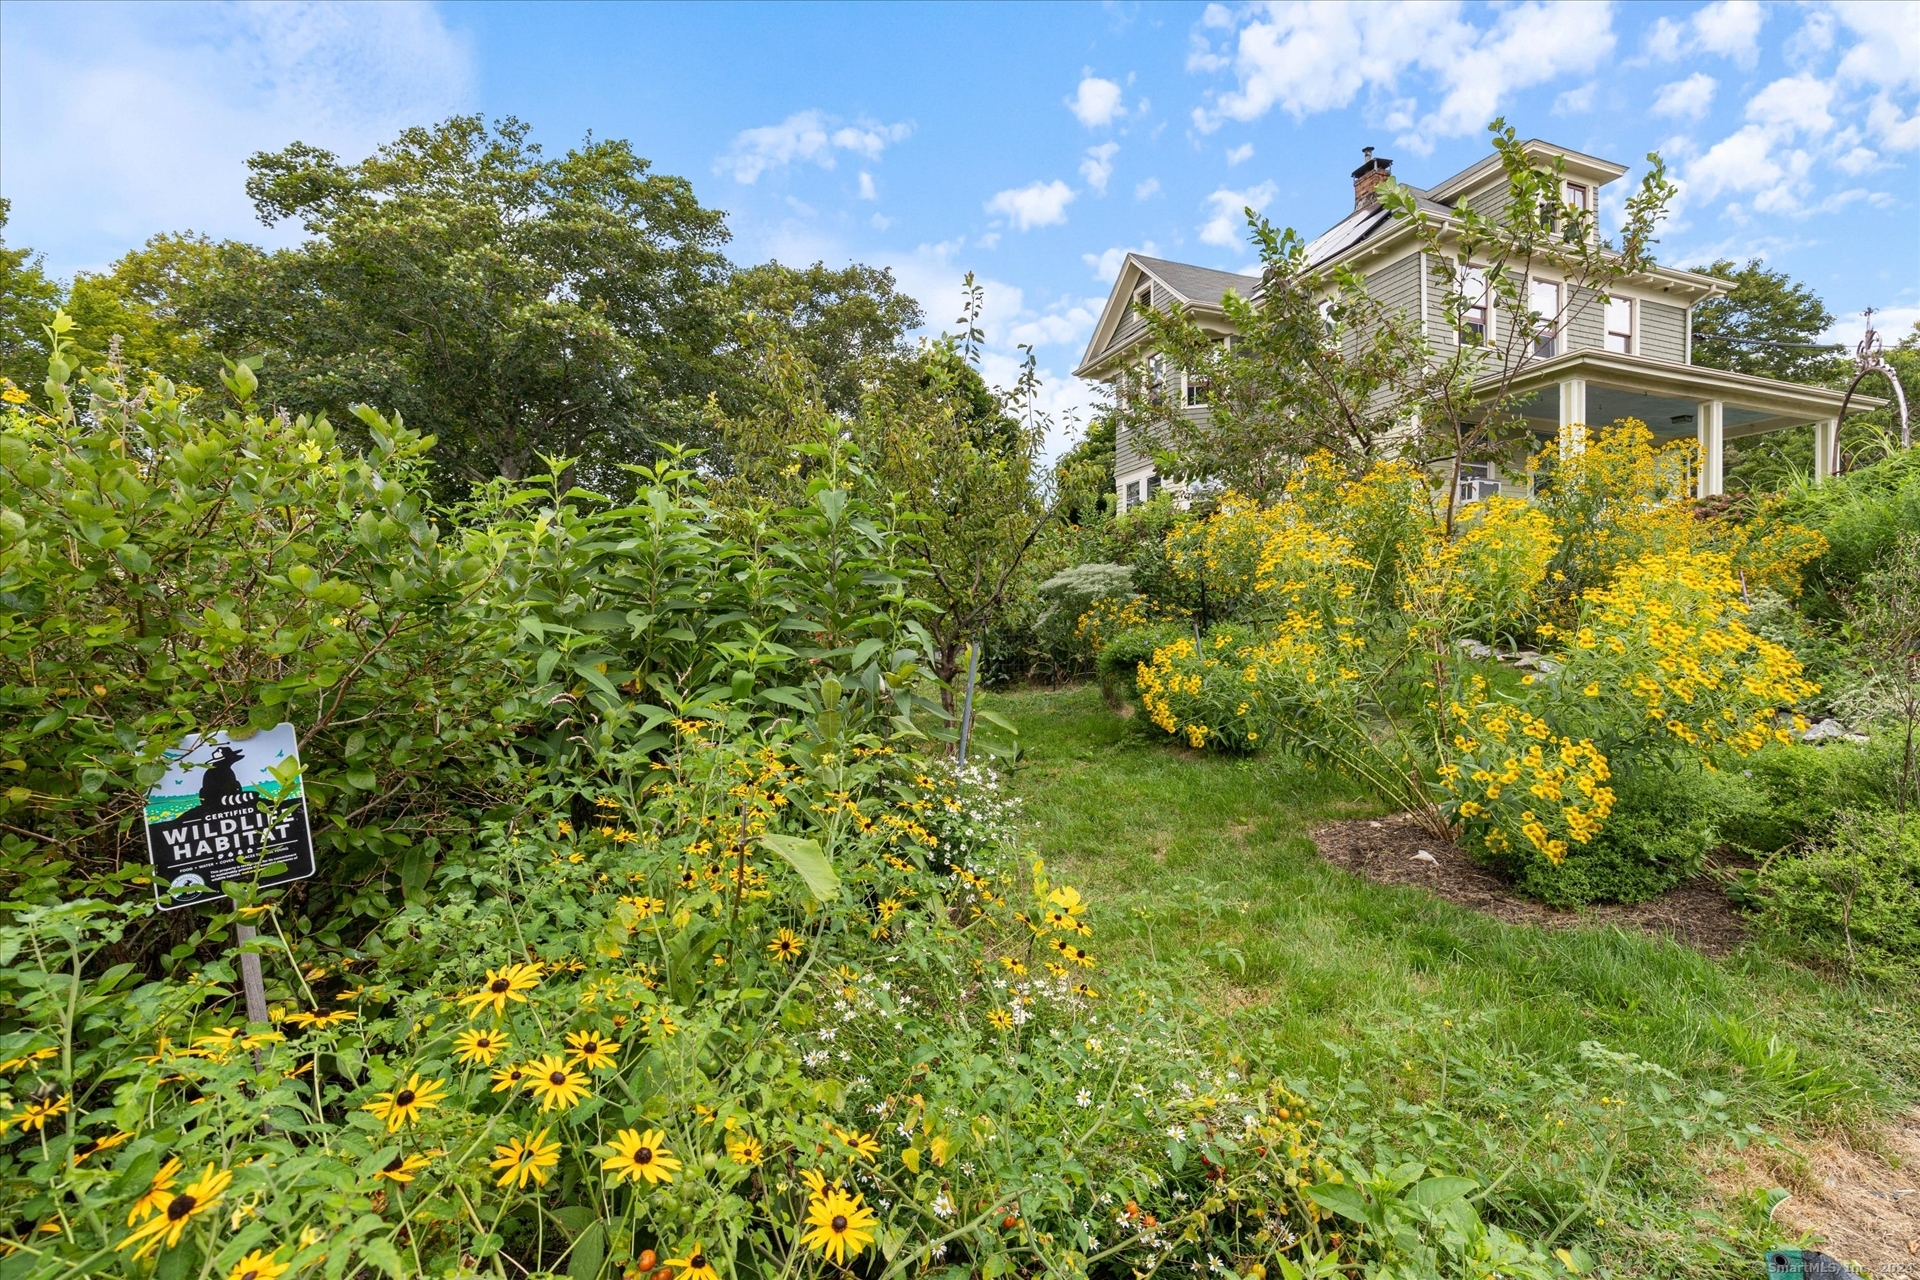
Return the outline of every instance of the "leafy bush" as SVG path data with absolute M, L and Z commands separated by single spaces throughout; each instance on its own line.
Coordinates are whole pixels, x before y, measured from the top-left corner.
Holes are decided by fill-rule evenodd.
M 1254 1065 L 1221 1063 L 1194 1047 L 1214 1033 L 1195 1007 L 1152 982 L 1110 988 L 1089 953 L 1091 904 L 1015 859 L 989 779 L 956 779 L 827 719 L 839 699 L 826 687 L 813 724 L 764 735 L 745 713 L 678 720 L 666 750 L 608 756 L 597 784 L 537 789 L 516 818 L 491 825 L 472 856 L 441 865 L 433 900 L 407 905 L 357 951 L 327 951 L 284 929 L 270 902 L 245 909 L 266 930 L 272 1025 L 241 1024 L 231 964 L 218 959 L 189 981 L 146 981 L 104 961 L 135 909 L 84 901 L 24 910 L 0 935 L 0 1041 L 13 1139 L 0 1148 L 0 1199 L 29 1235 L 9 1275 L 179 1274 L 274 1268 L 362 1274 L 557 1272 L 583 1278 L 667 1268 L 672 1276 L 823 1274 L 847 1265 L 877 1276 L 1198 1267 L 1221 1258 L 1238 1273 L 1322 1274 L 1341 1264 L 1494 1256 L 1515 1275 L 1548 1278 L 1566 1267 L 1482 1218 L 1466 1199 L 1481 1182 L 1395 1159 L 1357 1117 L 1324 1117 L 1312 1097 Z M 1581 1120 L 1605 1118 L 1576 1088 L 1563 1110 Z
M 1721 843 L 1726 826 L 1757 806 L 1751 785 L 1738 773 L 1708 770 L 1693 762 L 1667 767 L 1651 765 L 1612 779 L 1613 802 L 1604 821 L 1588 842 L 1570 845 L 1559 863 L 1525 856 L 1508 860 L 1518 888 L 1551 905 L 1569 907 L 1600 901 L 1631 903 L 1652 898 L 1699 873 L 1706 854 Z
M 1826 547 L 1806 568 L 1806 609 L 1814 616 L 1831 621 L 1841 617 L 1843 600 L 1875 568 L 1903 533 L 1920 533 L 1920 457 L 1910 450 L 1896 452 L 1871 466 L 1830 478 L 1820 485 L 1800 485 L 1763 509 L 1756 523 L 1803 525 L 1819 532 Z
M 1783 937 L 1806 952 L 1871 977 L 1910 982 L 1920 979 L 1920 823 L 1892 812 L 1849 810 L 1839 815 L 1826 838 L 1802 855 L 1782 855 L 1765 865 L 1758 878 L 1763 905 L 1760 917 L 1763 927 Z
M 1191 624 L 1169 620 L 1160 622 L 1138 622 L 1121 630 L 1099 645 L 1095 660 L 1095 669 L 1103 694 L 1110 705 L 1117 705 L 1124 699 L 1136 698 L 1139 691 L 1139 674 L 1142 667 L 1152 661 L 1157 650 L 1192 634 Z
M 1054 574 L 1039 585 L 1037 591 L 1044 604 L 1036 625 L 1039 641 L 1051 651 L 1065 655 L 1084 649 L 1088 641 L 1080 622 L 1096 602 L 1110 601 L 1123 602 L 1133 598 L 1131 567 L 1125 565 L 1098 563 L 1083 563 Z M 1097 635 L 1092 638 L 1097 649 Z

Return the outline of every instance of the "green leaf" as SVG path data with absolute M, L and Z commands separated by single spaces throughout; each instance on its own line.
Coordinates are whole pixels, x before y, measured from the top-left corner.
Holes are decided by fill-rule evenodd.
M 1406 1193 L 1406 1200 L 1432 1209 L 1463 1197 L 1477 1188 L 1478 1184 L 1470 1179 L 1458 1177 L 1432 1177 L 1423 1180 Z
M 598 1274 L 604 1261 L 606 1248 L 605 1228 L 596 1220 L 575 1241 L 568 1265 L 567 1273 L 571 1280 L 593 1280 Z
M 1367 1222 L 1368 1205 L 1358 1191 L 1346 1184 L 1322 1183 L 1306 1188 L 1306 1195 L 1317 1204 L 1354 1221 Z
M 589 1226 L 598 1220 L 595 1212 L 591 1207 L 574 1205 L 552 1210 L 551 1215 L 568 1233 L 570 1237 L 579 1235 Z
M 974 710 L 974 716 L 979 720 L 983 720 L 1017 737 L 1019 730 L 1013 723 L 1004 717 L 992 711 L 976 706 Z
M 815 840 L 783 835 L 768 834 L 761 837 L 762 843 L 786 861 L 802 878 L 817 900 L 824 904 L 837 898 L 839 891 L 838 878 L 829 860 Z

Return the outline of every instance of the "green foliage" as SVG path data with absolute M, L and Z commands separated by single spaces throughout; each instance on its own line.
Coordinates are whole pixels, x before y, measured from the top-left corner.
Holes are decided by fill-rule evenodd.
M 1740 265 L 1727 258 L 1693 270 L 1731 284 L 1728 293 L 1701 303 L 1693 309 L 1692 364 L 1811 385 L 1832 385 L 1846 366 L 1842 346 L 1818 341 L 1836 320 L 1812 289 L 1782 272 L 1768 269 L 1758 257 Z
M 1133 595 L 1132 584 L 1133 572 L 1130 566 L 1106 563 L 1082 563 L 1054 574 L 1035 589 L 1045 604 L 1036 626 L 1040 642 L 1051 650 L 1066 652 L 1075 646 L 1081 618 L 1097 600 L 1125 600 Z
M 30 249 L 8 247 L 3 237 L 11 202 L 0 198 L 0 375 L 22 391 L 36 391 L 44 375 L 47 352 L 41 328 L 50 321 L 59 296 L 59 286 L 45 275 L 41 258 Z
M 1903 534 L 1920 533 L 1920 453 L 1905 450 L 1870 466 L 1834 477 L 1819 485 L 1797 485 L 1763 510 L 1759 520 L 1782 524 L 1793 523 L 1813 528 L 1826 538 L 1828 549 L 1806 568 L 1803 609 L 1812 616 L 1831 621 L 1842 615 L 1842 602 L 1890 550 Z
M 738 340 L 747 345 L 768 341 L 762 325 L 775 325 L 816 381 L 822 403 L 833 413 L 852 413 L 858 408 L 863 394 L 862 380 L 874 366 L 899 353 L 904 335 L 922 325 L 924 314 L 917 301 L 898 291 L 891 270 L 854 264 L 835 271 L 818 262 L 800 270 L 772 262 L 735 271 L 726 282 L 726 308 L 743 332 Z
M 187 732 L 218 726 L 259 729 L 288 718 L 300 726 L 318 843 L 336 893 L 368 891 L 361 909 L 381 912 L 391 875 L 417 888 L 436 856 L 470 837 L 471 815 L 493 803 L 497 748 L 529 711 L 509 679 L 505 638 L 488 625 L 481 602 L 501 567 L 484 545 L 443 530 L 425 493 L 426 442 L 401 424 L 364 411 L 369 454 L 350 453 L 325 418 L 263 416 L 251 402 L 257 383 L 250 367 L 237 365 L 225 380 L 235 406 L 216 418 L 199 416 L 164 379 L 140 387 L 100 374 L 73 388 L 62 319 L 54 324 L 50 414 L 13 412 L 0 436 L 0 664 L 4 664 L 0 749 L 14 776 L 0 803 L 4 877 L 15 894 L 37 899 L 100 876 L 120 885 L 143 875 L 143 794 L 164 770 L 160 753 Z
M 1095 660 L 1096 674 L 1109 702 L 1117 704 L 1123 696 L 1130 699 L 1137 698 L 1137 675 L 1139 667 L 1152 661 L 1156 651 L 1192 634 L 1192 624 L 1168 621 L 1123 630 L 1104 643 Z
M 1837 816 L 1828 836 L 1805 854 L 1780 856 L 1759 873 L 1763 925 L 1805 952 L 1869 977 L 1912 983 L 1920 978 L 1920 821 L 1890 812 L 1849 810 Z
M 1560 866 L 1529 858 L 1512 860 L 1516 887 L 1550 905 L 1569 908 L 1593 902 L 1640 902 L 1654 897 L 1699 873 L 1706 854 L 1721 844 L 1726 827 L 1760 808 L 1750 783 L 1737 772 L 1707 770 L 1692 762 L 1665 768 L 1650 760 L 1639 769 L 1614 777 L 1615 805 L 1602 828 L 1587 844 L 1572 844 Z

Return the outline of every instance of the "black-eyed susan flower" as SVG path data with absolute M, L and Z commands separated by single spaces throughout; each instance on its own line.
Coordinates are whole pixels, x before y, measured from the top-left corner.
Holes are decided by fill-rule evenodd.
M 856 1257 L 873 1243 L 876 1218 L 858 1193 L 849 1194 L 837 1183 L 817 1188 L 810 1197 L 806 1219 L 809 1229 L 801 1238 L 804 1245 L 821 1253 L 835 1264 L 844 1266 L 848 1257 Z
M 515 1137 L 506 1144 L 494 1147 L 495 1158 L 489 1162 L 490 1168 L 503 1170 L 496 1184 L 503 1187 L 511 1183 L 522 1190 L 530 1179 L 543 1187 L 548 1179 L 547 1171 L 557 1164 L 561 1148 L 558 1142 L 547 1142 L 548 1128 L 543 1128 L 524 1137 Z
M 128 1141 L 136 1135 L 126 1131 L 117 1131 L 104 1138 L 96 1139 L 84 1139 L 75 1144 L 72 1150 L 72 1159 L 75 1164 L 79 1164 L 98 1152 L 110 1149 Z
M 455 1036 L 454 1043 L 457 1060 L 464 1065 L 491 1066 L 498 1054 L 509 1045 L 508 1037 L 495 1030 L 468 1030 Z
M 153 1174 L 148 1189 L 133 1203 L 128 1218 L 128 1225 L 132 1226 L 152 1214 L 161 1212 L 172 1199 L 175 1181 L 182 1168 L 182 1162 L 177 1158 L 170 1158 Z
M 674 1172 L 681 1168 L 681 1161 L 667 1148 L 665 1132 L 655 1129 L 642 1132 L 624 1128 L 618 1132 L 611 1144 L 612 1154 L 603 1160 L 602 1167 L 616 1181 L 645 1182 L 649 1185 L 672 1181 Z
M 798 958 L 805 945 L 804 941 L 790 928 L 782 928 L 768 944 L 768 951 L 774 959 L 782 963 L 788 963 Z
M 614 1066 L 621 1046 L 618 1042 L 596 1032 L 581 1031 L 569 1033 L 566 1037 L 569 1059 L 591 1070 L 598 1070 Z
M 67 1112 L 71 1099 L 64 1095 L 59 1098 L 30 1102 L 20 1111 L 9 1117 L 6 1123 L 10 1126 L 17 1125 L 25 1132 L 36 1132 L 44 1129 L 47 1121 Z
M 374 1175 L 378 1178 L 385 1179 L 404 1186 L 414 1180 L 420 1170 L 427 1168 L 430 1162 L 425 1156 L 417 1153 L 408 1153 L 396 1157 Z
M 138 1244 L 134 1257 L 144 1256 L 162 1247 L 173 1248 L 193 1221 L 207 1213 L 220 1202 L 233 1177 L 231 1172 L 217 1169 L 210 1162 L 200 1177 L 169 1198 L 163 1207 L 116 1246 L 116 1252 Z
M 413 1073 L 405 1086 L 397 1090 L 376 1095 L 375 1100 L 364 1105 L 362 1109 L 385 1121 L 389 1132 L 397 1130 L 403 1125 L 416 1122 L 425 1110 L 438 1108 L 446 1085 L 443 1080 L 423 1080 L 418 1073 Z
M 541 1101 L 541 1111 L 557 1108 L 564 1109 L 571 1107 L 587 1096 L 589 1083 L 586 1077 L 570 1069 L 567 1063 L 557 1054 L 548 1054 L 527 1065 L 527 1088 Z
M 988 1024 L 997 1031 L 1009 1031 L 1015 1026 L 1014 1021 L 1010 1013 L 1003 1009 L 993 1009 L 986 1015 Z
M 832 1128 L 834 1135 L 853 1150 L 857 1156 L 871 1160 L 881 1149 L 873 1135 L 859 1131 Z
M 481 1010 L 491 1006 L 496 1017 L 503 1015 L 509 1001 L 526 1003 L 525 992 L 539 985 L 542 966 L 532 963 L 518 963 L 496 970 L 488 970 L 486 983 L 477 991 L 460 998 L 459 1003 L 469 1006 L 469 1017 L 477 1017 Z
M 676 1280 L 719 1280 L 718 1273 L 705 1253 L 702 1243 L 695 1242 L 684 1258 L 667 1259 L 665 1266 L 673 1270 Z
M 757 1166 L 763 1162 L 765 1155 L 765 1148 L 758 1138 L 751 1135 L 743 1135 L 727 1141 L 726 1150 L 729 1158 L 742 1165 Z
M 279 1263 L 274 1260 L 275 1251 L 254 1250 L 241 1259 L 228 1273 L 227 1280 L 277 1280 L 289 1269 L 290 1263 Z
M 524 1087 L 528 1078 L 527 1068 L 510 1064 L 492 1071 L 491 1076 L 493 1082 L 492 1093 L 509 1092 Z

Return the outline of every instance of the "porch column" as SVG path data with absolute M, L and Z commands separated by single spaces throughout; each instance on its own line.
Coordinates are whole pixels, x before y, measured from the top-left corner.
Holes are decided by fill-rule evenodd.
M 1559 442 L 1560 454 L 1563 458 L 1584 452 L 1586 440 L 1586 381 L 1580 377 L 1559 382 Z
M 1700 479 L 1698 497 L 1724 494 L 1724 446 L 1723 401 L 1700 402 L 1695 410 L 1700 459 Z
M 1819 484 L 1836 473 L 1838 462 L 1838 419 L 1829 419 L 1814 423 L 1814 481 Z

